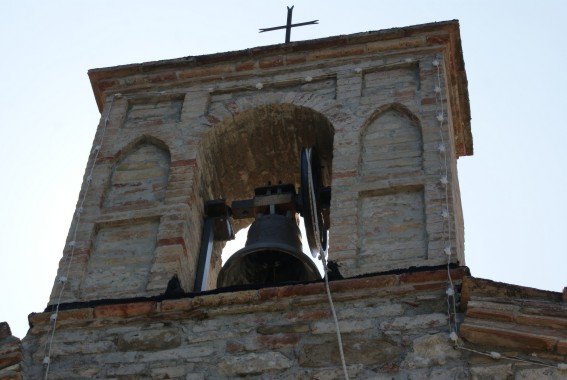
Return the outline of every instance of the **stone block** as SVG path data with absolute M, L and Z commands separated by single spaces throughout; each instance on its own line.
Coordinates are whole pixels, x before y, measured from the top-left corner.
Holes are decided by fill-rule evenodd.
M 218 365 L 219 371 L 225 376 L 245 376 L 263 374 L 267 375 L 271 373 L 277 373 L 292 367 L 294 362 L 281 353 L 279 352 L 266 352 L 264 353 L 253 353 L 236 356 L 227 356 L 220 359 Z
M 543 379 L 552 380 L 564 380 L 567 376 L 567 370 L 563 370 L 552 368 L 528 368 L 517 370 L 515 376 L 515 380 L 539 380 Z
M 429 368 L 440 365 L 442 366 L 454 361 L 456 359 L 460 358 L 461 352 L 454 348 L 448 334 L 444 333 L 437 333 L 439 334 L 427 335 L 416 338 L 412 343 L 413 350 L 406 356 L 400 366 L 402 368 Z
M 106 376 L 116 376 L 114 377 L 123 376 L 144 376 L 147 372 L 147 365 L 144 363 L 123 363 L 114 365 L 107 367 L 106 372 Z
M 151 373 L 153 379 L 170 379 L 181 378 L 185 375 L 187 371 L 184 365 L 176 365 L 178 366 L 173 366 L 158 368 L 152 368 Z
M 404 314 L 404 308 L 402 304 L 396 303 L 385 303 L 381 304 L 377 304 L 367 307 L 358 307 L 343 309 L 338 312 L 339 319 L 370 319 L 383 317 L 400 316 Z
M 294 310 L 283 314 L 282 317 L 293 322 L 302 321 L 320 320 L 326 318 L 328 318 L 331 314 L 330 310 L 326 309 L 318 309 L 314 310 Z M 294 326 L 302 324 L 294 323 Z
M 355 320 L 339 321 L 339 326 L 341 333 L 347 334 L 350 333 L 358 333 L 363 332 L 369 335 L 373 333 L 377 328 L 373 320 L 371 319 L 364 319 L 360 320 L 354 319 Z M 311 328 L 311 332 L 316 335 L 323 334 L 336 334 L 336 324 L 332 321 L 319 321 L 312 324 Z
M 205 374 L 203 373 L 188 373 L 185 378 L 185 380 L 205 380 Z
M 158 330 L 143 330 L 131 332 L 118 337 L 116 345 L 120 351 L 156 351 L 179 347 L 182 340 L 179 332 L 175 329 L 160 329 Z
M 256 330 L 258 334 L 267 335 L 284 334 L 305 333 L 310 330 L 308 323 L 293 323 L 291 324 L 286 324 L 282 325 L 278 324 L 271 324 L 263 325 L 259 326 Z
M 466 367 L 457 366 L 450 368 L 433 368 L 426 377 L 429 379 L 457 379 L 461 380 L 469 379 L 470 375 L 469 371 Z
M 337 365 L 337 366 L 320 370 L 309 371 L 311 372 L 309 379 L 318 380 L 340 380 L 345 378 L 344 370 L 341 365 Z M 364 370 L 364 366 L 359 364 L 360 365 L 347 365 L 347 371 L 349 378 L 353 379 L 364 378 L 359 376 L 361 376 Z M 372 380 L 391 380 L 391 377 L 386 378 L 382 379 L 373 377 Z
M 115 351 L 116 346 L 113 342 L 106 340 L 91 341 L 87 340 L 78 341 L 72 340 L 74 341 L 69 341 L 62 344 L 56 341 L 52 346 L 51 352 L 51 356 L 55 361 L 62 357 L 73 355 L 80 352 L 83 355 L 89 355 L 104 354 Z
M 343 348 L 346 362 L 350 365 L 357 364 L 370 364 L 394 362 L 400 359 L 397 357 L 403 352 L 402 348 L 388 341 L 381 339 L 367 337 L 364 339 L 343 338 Z M 325 367 L 333 365 L 340 368 L 340 356 L 338 346 L 336 340 L 330 340 L 320 343 L 303 345 L 299 357 L 299 364 L 303 367 Z
M 384 331 L 398 330 L 403 331 L 407 331 L 417 329 L 429 329 L 436 328 L 447 324 L 447 315 L 439 313 L 433 313 L 431 314 L 424 314 L 408 317 L 405 316 L 396 318 L 390 321 L 382 322 L 379 327 Z
M 479 365 L 470 367 L 470 372 L 472 380 L 490 380 L 507 379 L 513 376 L 512 364 L 496 364 L 494 365 Z
M 271 349 L 279 349 L 285 347 L 296 347 L 300 340 L 300 335 L 293 333 L 278 333 L 278 334 L 258 336 L 257 340 L 260 347 Z

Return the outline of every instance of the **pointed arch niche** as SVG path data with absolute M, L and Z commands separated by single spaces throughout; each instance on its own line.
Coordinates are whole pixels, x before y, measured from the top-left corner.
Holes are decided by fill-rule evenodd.
M 413 266 L 421 260 L 427 260 L 427 237 L 423 177 L 423 146 L 421 125 L 417 117 L 401 104 L 390 104 L 377 110 L 361 131 L 361 154 L 359 164 L 359 179 L 362 185 L 358 201 L 358 266 L 369 273 L 386 271 L 392 269 Z
M 322 168 L 321 173 L 324 186 L 328 186 L 331 182 L 334 129 L 328 119 L 320 113 L 309 108 L 287 104 L 275 104 L 255 107 L 225 120 L 211 129 L 203 140 L 198 159 L 201 170 L 201 197 L 205 200 L 223 198 L 229 206 L 234 200 L 249 199 L 254 195 L 255 188 L 271 183 L 294 184 L 298 191 L 300 186 L 300 152 L 302 147 L 315 147 L 320 157 Z M 221 253 L 225 242 L 216 242 L 213 251 L 208 279 L 208 289 L 214 288 L 221 265 Z M 253 220 L 235 220 L 235 232 L 249 225 Z
M 104 207 L 114 207 L 147 204 L 148 205 L 164 202 L 168 180 L 170 161 L 170 153 L 165 144 L 159 140 L 148 136 L 144 136 L 125 148 L 124 153 L 113 167 L 107 191 L 103 203 Z
M 131 219 L 121 212 L 134 208 L 149 208 L 163 203 L 169 176 L 170 158 L 169 150 L 163 142 L 150 136 L 141 136 L 121 149 L 116 162 L 112 167 L 102 205 L 111 212 L 117 212 L 109 219 L 100 221 L 96 224 L 92 250 L 85 267 L 85 274 L 81 281 L 81 297 L 86 300 L 96 297 L 134 297 L 144 295 L 150 277 L 150 269 L 155 259 L 155 251 L 160 222 L 160 216 L 154 215 Z
M 413 174 L 422 170 L 423 164 L 423 140 L 419 120 L 411 111 L 401 104 L 395 103 L 380 107 L 362 129 L 360 137 L 361 141 L 361 154 L 359 164 L 359 173 L 362 181 L 372 181 L 379 179 L 396 177 Z

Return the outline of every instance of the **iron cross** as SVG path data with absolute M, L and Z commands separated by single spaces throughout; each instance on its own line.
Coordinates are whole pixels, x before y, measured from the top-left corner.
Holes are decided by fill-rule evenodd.
M 291 28 L 293 27 L 309 25 L 316 24 L 318 24 L 318 20 L 294 24 L 292 24 L 292 14 L 294 6 L 290 6 L 292 7 L 287 7 L 287 24 L 283 26 L 274 27 L 270 28 L 266 28 L 260 29 L 259 33 L 276 30 L 282 29 L 286 29 L 286 34 L 285 43 L 289 43 L 290 41 Z

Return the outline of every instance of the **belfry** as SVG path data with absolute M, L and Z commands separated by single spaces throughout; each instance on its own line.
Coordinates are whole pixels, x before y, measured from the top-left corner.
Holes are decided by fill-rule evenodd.
M 96 130 L 75 212 L 46 311 L 30 315 L 30 331 L 22 343 L 20 360 L 12 363 L 8 378 L 218 379 L 471 378 L 507 377 L 526 369 L 485 359 L 483 354 L 499 351 L 527 359 L 533 352 L 552 361 L 565 361 L 567 342 L 565 303 L 561 295 L 473 278 L 465 265 L 464 230 L 457 171 L 457 158 L 473 153 L 467 81 L 457 20 L 220 53 L 90 70 L 89 75 L 101 118 Z M 221 251 L 234 234 L 251 224 L 246 245 L 223 265 Z M 299 224 L 305 224 L 304 245 Z
M 102 116 L 94 143 L 83 191 L 86 195 L 76 236 L 70 237 L 58 276 L 68 277 L 61 298 L 57 299 L 60 286 L 56 282 L 50 304 L 163 295 L 170 280 L 176 276 L 184 292 L 193 291 L 201 247 L 202 233 L 210 202 L 221 200 L 228 210 L 236 202 L 253 198 L 256 189 L 272 184 L 288 184 L 293 191 L 307 191 L 300 179 L 300 157 L 303 147 L 317 151 L 320 188 L 330 188 L 327 226 L 330 244 L 328 255 L 345 278 L 390 270 L 443 265 L 447 263 L 445 248 L 450 247 L 450 262 L 464 264 L 462 221 L 455 160 L 459 155 L 472 153 L 465 74 L 453 23 L 410 28 L 403 39 L 382 40 L 387 32 L 361 34 L 230 53 L 91 70 L 89 75 Z M 206 266 L 208 283 L 201 290 L 216 289 L 223 240 L 215 240 Z M 253 219 L 243 217 L 234 206 L 234 218 L 227 212 L 225 229 L 236 232 Z M 444 37 L 428 35 L 428 30 L 440 29 Z M 72 264 L 67 265 L 68 251 L 74 250 Z M 250 217 L 262 212 L 251 207 Z

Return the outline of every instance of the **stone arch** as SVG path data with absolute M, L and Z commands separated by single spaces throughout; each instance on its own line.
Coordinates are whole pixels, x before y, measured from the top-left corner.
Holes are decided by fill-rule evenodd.
M 321 158 L 323 185 L 330 185 L 332 169 L 332 158 L 334 134 L 334 127 L 324 115 L 308 107 L 289 104 L 268 104 L 257 106 L 241 112 L 237 112 L 214 125 L 201 142 L 199 154 L 197 159 L 200 170 L 201 198 L 207 200 L 222 198 L 230 205 L 234 200 L 249 199 L 254 195 L 254 189 L 270 183 L 292 183 L 298 190 L 300 185 L 299 158 L 301 148 L 315 146 Z M 209 277 L 212 283 L 216 282 L 216 275 L 220 269 L 220 259 L 222 244 L 215 244 Z M 252 222 L 240 220 L 234 224 L 237 231 Z
M 351 129 L 353 125 L 360 125 L 360 119 L 336 100 L 323 97 L 311 93 L 293 92 L 259 92 L 248 94 L 225 102 L 223 107 L 216 107 L 214 112 L 206 114 L 202 120 L 204 124 L 213 127 L 213 131 L 219 126 L 225 126 L 242 119 L 249 111 L 272 110 L 276 107 L 286 107 L 308 110 L 314 115 L 318 115 L 319 120 L 326 119 L 323 124 L 329 124 L 329 135 L 334 136 L 336 130 L 343 131 Z M 325 185 L 331 185 L 331 162 L 336 149 L 337 142 L 332 137 L 328 148 L 318 149 L 323 168 L 322 174 Z M 211 194 L 201 193 L 204 199 L 216 198 Z M 212 138 L 210 131 L 201 144 L 201 148 L 205 142 Z M 203 183 L 209 183 L 205 177 Z
M 170 153 L 168 147 L 163 141 L 151 136 L 143 135 L 130 142 L 118 152 L 116 161 L 111 170 L 108 186 L 103 201 L 103 207 L 116 207 L 145 204 L 150 205 L 164 202 L 169 175 L 170 159 Z
M 380 107 L 369 117 L 360 130 L 359 141 L 361 149 L 358 164 L 358 171 L 361 178 L 372 181 L 378 178 L 384 178 L 398 175 L 402 173 L 421 171 L 423 166 L 423 141 L 421 124 L 419 118 L 404 105 L 397 103 L 392 103 Z
M 359 118 L 352 114 L 351 110 L 345 107 L 340 103 L 333 99 L 326 98 L 315 94 L 299 92 L 263 92 L 259 91 L 255 93 L 233 99 L 224 103 L 224 107 L 217 107 L 214 112 L 208 113 L 205 117 L 204 123 L 210 126 L 216 126 L 217 124 L 224 123 L 233 118 L 248 111 L 258 107 L 267 106 L 286 105 L 307 108 L 325 117 L 333 127 L 334 130 L 341 130 L 350 128 L 354 125 L 360 123 Z

